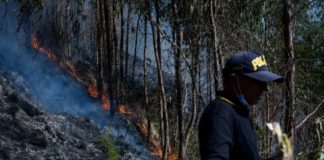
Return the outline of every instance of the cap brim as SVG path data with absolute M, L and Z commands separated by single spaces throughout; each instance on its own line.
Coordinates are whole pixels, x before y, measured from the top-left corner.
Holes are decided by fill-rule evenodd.
M 249 77 L 260 81 L 267 82 L 273 81 L 277 82 L 281 82 L 283 81 L 283 77 L 268 71 L 256 71 L 258 72 L 244 73 L 243 74 Z

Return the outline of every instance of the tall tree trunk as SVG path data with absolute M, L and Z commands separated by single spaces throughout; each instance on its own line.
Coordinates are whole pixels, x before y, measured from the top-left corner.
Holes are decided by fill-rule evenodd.
M 125 77 L 129 77 L 128 76 L 128 63 L 129 59 L 128 61 L 129 57 L 129 32 L 131 20 L 131 16 L 132 6 L 130 1 L 128 4 L 127 22 L 126 31 L 126 44 L 125 49 L 126 47 L 125 56 L 126 56 L 125 59 Z M 125 79 L 127 82 L 127 78 Z
M 58 6 L 57 4 L 57 9 L 59 12 L 59 37 L 64 37 L 64 20 L 63 16 L 64 18 L 63 12 L 64 14 L 63 7 L 60 6 L 63 4 L 59 4 Z M 65 44 L 65 40 L 63 40 L 59 42 L 59 44 L 60 48 L 58 54 L 59 52 L 59 59 L 64 58 L 65 58 L 65 49 L 64 51 Z
M 100 4 L 101 12 L 101 17 L 102 17 L 100 21 L 101 25 L 101 49 L 101 68 L 100 73 L 102 78 L 102 82 L 100 90 L 100 92 L 105 95 L 108 89 L 107 85 L 108 83 L 108 79 L 107 74 L 108 76 L 109 57 L 108 53 L 109 51 L 108 47 L 109 47 L 108 39 L 110 38 L 110 33 L 109 35 L 110 30 L 109 23 L 109 15 L 110 17 L 109 10 L 109 6 L 107 6 L 106 1 L 102 0 L 101 1 L 101 6 Z
M 155 27 L 151 17 L 151 12 L 150 14 L 146 16 L 150 16 L 152 32 L 154 47 L 154 52 L 158 74 L 158 87 L 160 91 L 160 114 L 161 122 L 160 127 L 161 125 L 161 130 L 160 134 L 162 135 L 162 143 L 161 143 L 163 147 L 163 155 L 162 159 L 166 160 L 168 155 L 169 139 L 169 129 L 168 118 L 167 105 L 166 96 L 164 88 L 164 84 L 162 72 L 162 68 L 161 47 L 160 32 L 156 31 L 159 30 L 154 28 L 159 27 L 160 27 L 160 15 L 159 10 L 160 10 L 159 6 L 160 4 L 159 0 L 155 1 L 154 0 L 156 15 L 156 20 L 157 26 Z M 151 8 L 151 0 L 148 0 L 149 5 L 150 7 L 148 8 Z
M 157 27 L 160 27 L 160 0 L 155 0 L 154 2 L 155 6 L 155 10 L 156 18 Z M 157 44 L 156 42 L 157 48 L 158 58 L 161 60 L 162 60 L 161 53 L 161 38 L 160 38 L 161 36 L 159 31 L 157 31 L 156 34 L 156 38 Z M 161 68 L 162 71 L 162 61 L 159 62 L 161 63 L 159 64 Z
M 102 37 L 101 38 L 102 32 L 102 23 L 103 19 L 102 14 L 103 13 L 102 8 L 101 0 L 97 0 L 96 3 L 96 26 L 97 30 L 96 35 L 96 40 L 97 44 L 96 51 L 96 60 L 97 78 L 97 90 L 101 91 L 102 87 L 103 80 L 102 73 Z
M 144 59 L 143 63 L 144 73 L 144 86 L 145 104 L 146 115 L 147 123 L 147 142 L 149 142 L 151 138 L 151 125 L 150 114 L 149 107 L 148 92 L 148 88 L 147 71 L 147 17 L 145 17 L 144 22 L 144 53 L 143 59 Z
M 200 40 L 199 34 L 196 34 L 197 30 L 196 32 L 193 28 L 192 33 L 192 34 L 189 41 L 189 46 L 192 58 L 191 67 L 192 65 L 191 74 L 190 72 L 192 86 L 191 91 L 192 98 L 191 101 L 191 115 L 188 123 L 186 127 L 185 136 L 185 148 L 184 146 L 185 150 L 188 144 L 189 140 L 189 139 L 191 135 L 191 131 L 194 125 L 197 118 L 197 76 L 199 64 L 199 60 Z
M 212 59 L 211 53 L 212 55 L 211 51 L 211 47 L 208 42 L 207 49 L 207 59 L 206 57 L 207 63 L 207 93 L 208 101 L 211 101 L 213 97 L 212 94 L 212 74 L 211 67 L 212 69 L 211 62 L 211 57 Z
M 105 48 L 105 59 L 103 63 L 105 64 L 104 66 L 105 71 L 103 76 L 105 81 L 103 86 L 102 87 L 102 91 L 106 93 L 106 97 L 109 93 L 109 96 L 112 92 L 112 86 L 111 82 L 112 76 L 112 60 L 114 56 L 112 47 L 113 43 L 111 36 L 112 34 L 111 26 L 112 22 L 111 6 L 109 5 L 111 1 L 109 0 L 102 0 L 104 15 L 102 15 L 106 18 L 104 18 L 105 38 L 105 43 L 106 41 Z M 110 104 L 112 112 L 114 112 L 115 106 L 113 103 Z M 110 102 L 114 102 L 111 98 L 110 101 Z
M 176 39 L 176 45 L 174 48 L 175 69 L 176 75 L 175 79 L 176 93 L 176 102 L 177 114 L 178 120 L 177 118 L 178 125 L 178 129 L 179 145 L 178 147 L 180 159 L 184 159 L 185 155 L 184 148 L 184 141 L 183 116 L 184 118 L 183 109 L 184 111 L 183 102 L 183 95 L 182 97 L 183 88 L 181 72 L 181 45 L 182 41 L 181 30 L 179 20 L 177 15 L 178 13 L 177 7 L 176 0 L 172 0 L 172 4 L 173 16 L 174 20 L 173 29 Z
M 293 114 L 295 102 L 295 62 L 294 64 L 295 58 L 293 42 L 293 24 L 291 15 L 292 13 L 292 1 L 290 0 L 283 0 L 283 15 L 284 33 L 285 55 L 285 59 L 287 74 L 285 75 L 286 95 L 286 103 L 285 124 L 285 132 L 294 137 L 294 133 L 293 129 L 294 123 Z
M 152 36 L 153 47 L 154 51 L 154 55 L 156 55 L 157 49 L 156 34 L 156 30 L 154 24 L 152 20 L 151 12 L 152 8 L 152 2 L 151 0 L 147 0 L 149 11 L 150 12 L 146 15 L 143 16 L 149 17 L 150 21 Z M 163 127 L 163 117 L 162 106 L 162 102 L 161 93 L 159 96 L 160 113 L 159 111 L 159 127 L 160 143 L 162 147 L 164 145 L 163 134 L 164 136 Z M 157 87 L 159 90 L 160 92 L 160 88 Z M 144 13 L 145 15 L 145 12 Z
M 137 51 L 138 35 L 138 33 L 140 22 L 141 15 L 139 13 L 138 18 L 136 24 L 135 37 L 134 52 L 134 57 L 132 67 L 132 71 L 131 82 L 132 86 L 134 86 L 134 82 L 135 70 L 136 65 Z
M 114 89 L 113 87 L 113 92 L 116 98 L 117 104 L 119 101 L 119 96 L 118 98 L 119 88 L 119 83 L 118 79 L 119 77 L 119 73 L 118 68 L 120 64 L 118 63 L 120 62 L 118 58 L 118 44 L 117 27 L 117 6 L 116 1 L 112 1 L 113 9 L 112 8 L 113 12 L 113 30 L 113 50 L 114 56 L 113 62 L 114 60 L 113 71 L 114 73 L 113 80 L 114 78 L 113 83 Z
M 103 64 L 104 58 L 104 54 L 103 56 L 104 48 L 103 39 L 104 39 L 103 35 L 104 15 L 102 0 L 97 0 L 96 13 L 97 13 L 96 18 L 97 16 L 97 35 L 96 33 L 97 39 L 97 46 L 96 53 L 97 71 L 97 88 L 100 92 L 103 91 L 104 83 L 104 75 L 103 68 L 104 62 Z
M 218 7 L 217 2 L 217 0 L 211 0 L 210 3 L 210 10 L 211 16 L 210 14 L 212 25 L 212 35 L 213 45 L 214 61 L 215 79 L 215 86 L 216 84 L 215 91 L 216 94 L 217 90 L 221 90 L 223 88 L 222 81 L 222 58 L 218 49 L 218 45 L 217 30 L 217 25 L 216 21 L 217 17 L 216 16 Z
M 264 23 L 263 40 L 263 45 L 265 49 L 265 51 L 263 52 L 267 53 L 272 52 L 268 49 L 270 49 L 270 39 L 269 41 L 270 33 L 269 29 L 270 25 L 269 18 L 266 14 L 263 18 L 264 18 Z M 271 141 L 272 143 L 272 137 L 270 133 L 269 133 L 265 134 L 265 136 L 264 143 L 265 147 L 261 149 L 266 152 L 263 158 L 266 158 L 271 156 L 272 150 L 272 146 Z M 266 116 L 263 116 L 267 118 L 266 119 L 264 123 L 264 124 L 271 121 L 271 116 L 270 114 L 273 109 L 273 105 L 271 102 L 271 97 L 269 92 L 266 92 L 266 102 L 267 106 L 265 110 L 266 110 Z M 265 2 L 263 5 L 263 13 L 266 13 L 267 6 Z
M 123 101 L 124 94 L 123 96 L 124 75 L 124 41 L 124 22 L 125 24 L 124 17 L 124 1 L 122 0 L 119 2 L 120 16 L 120 42 L 119 53 L 120 57 L 119 62 L 120 60 L 119 67 L 119 90 L 120 92 L 118 98 L 119 96 L 119 102 L 123 102 L 124 100 Z
M 66 13 L 67 14 L 66 19 L 66 23 L 67 27 L 66 25 L 67 31 L 66 29 L 67 39 L 67 45 L 66 52 L 65 52 L 67 56 L 65 57 L 69 60 L 73 59 L 72 58 L 72 35 L 73 37 L 72 28 L 72 17 L 73 17 L 71 9 L 71 5 L 70 0 L 67 0 Z

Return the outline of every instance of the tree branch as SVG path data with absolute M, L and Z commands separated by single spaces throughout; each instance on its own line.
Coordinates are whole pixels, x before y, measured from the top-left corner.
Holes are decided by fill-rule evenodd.
M 324 101 L 323 99 L 313 112 L 306 116 L 306 118 L 298 124 L 295 128 L 295 130 L 299 129 L 309 118 L 310 120 L 311 115 L 312 116 L 317 112 L 324 102 Z

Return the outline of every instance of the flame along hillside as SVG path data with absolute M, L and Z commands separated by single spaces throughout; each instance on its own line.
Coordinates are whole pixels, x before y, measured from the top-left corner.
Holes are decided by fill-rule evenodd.
M 104 93 L 100 93 L 97 88 L 97 81 L 94 75 L 90 69 L 86 69 L 86 70 L 82 72 L 78 72 L 74 63 L 70 61 L 63 61 L 57 62 L 57 58 L 53 52 L 49 49 L 42 46 L 40 42 L 37 38 L 36 34 L 33 34 L 31 40 L 31 46 L 40 53 L 45 54 L 48 60 L 54 63 L 58 63 L 61 68 L 80 83 L 85 86 L 90 96 L 97 99 L 101 96 L 101 108 L 107 112 L 110 108 L 110 101 L 108 95 Z M 122 114 L 131 119 L 131 120 L 136 126 L 139 131 L 144 137 L 148 137 L 148 131 L 144 120 L 134 112 L 134 110 L 124 104 L 118 104 L 117 111 Z M 155 134 L 153 134 L 150 139 L 149 142 L 151 153 L 156 156 L 162 158 L 163 151 L 161 147 L 158 142 L 158 136 Z M 168 156 L 168 160 L 174 160 L 179 159 L 178 155 L 175 152 L 171 151 Z M 168 147 L 172 148 L 171 146 Z
M 84 87 L 55 64 L 47 60 L 45 56 L 36 52 L 32 49 L 13 40 L 13 41 L 4 34 L 4 38 L 0 36 L 0 41 L 5 43 L 0 43 L 0 76 L 8 76 L 14 78 L 8 78 L 7 82 L 16 89 L 17 96 L 4 96 L 4 103 L 0 102 L 0 110 L 2 111 L 2 104 L 6 104 L 7 97 L 9 98 L 8 104 L 13 107 L 4 110 L 4 114 L 14 113 L 20 116 L 20 107 L 33 117 L 30 118 L 38 120 L 39 116 L 37 110 L 45 110 L 52 115 L 58 115 L 59 117 L 78 117 L 83 121 L 97 128 L 101 128 L 100 132 L 112 138 L 115 142 L 115 146 L 119 149 L 121 156 L 125 157 L 139 157 L 145 160 L 152 160 L 156 159 L 148 149 L 144 142 L 144 138 L 140 135 L 134 124 L 128 119 L 120 114 L 110 115 L 100 107 L 100 103 L 96 100 L 88 95 Z M 9 119 L 0 115 L 4 129 L 0 130 L 9 132 L 0 132 L 9 136 L 14 135 L 11 131 L 15 131 L 22 127 L 31 128 L 24 124 L 10 125 Z M 67 129 L 69 133 L 82 138 L 89 138 L 90 141 L 94 139 L 90 136 L 74 133 L 79 132 L 71 123 L 63 123 L 67 120 L 63 118 L 61 126 Z M 0 140 L 0 157 L 5 149 L 5 158 L 0 159 L 24 159 L 22 158 L 11 158 L 11 150 L 9 147 L 8 155 L 5 146 L 10 146 Z M 12 143 L 12 149 L 27 150 L 26 154 L 30 155 L 34 153 L 32 150 L 28 150 L 28 146 Z M 29 105 L 14 104 L 19 102 L 21 96 L 33 103 Z M 47 150 L 52 148 L 47 146 L 41 149 L 44 152 L 52 153 Z M 11 137 L 14 138 L 7 143 L 16 141 L 20 142 L 19 137 Z M 19 151 L 12 151 L 17 156 L 29 157 L 21 155 Z M 58 140 L 46 137 L 46 142 L 56 141 Z M 89 133 L 93 131 L 90 127 L 80 125 L 81 129 L 84 127 L 90 129 Z M 81 159 L 79 158 L 52 158 L 55 159 Z M 25 119 L 14 119 L 13 122 L 19 122 Z M 51 123 L 48 118 L 44 118 L 46 123 Z M 30 126 L 39 126 L 39 125 L 32 122 Z M 36 134 L 36 140 L 30 143 L 37 143 L 37 134 Z M 55 122 L 53 127 L 59 127 Z M 61 148 L 54 149 L 59 152 Z M 73 140 L 66 136 L 65 139 Z M 88 159 L 96 159 L 94 156 Z M 44 154 L 39 154 L 40 157 L 44 156 Z M 79 153 L 87 154 L 87 152 L 81 152 Z M 42 159 L 42 158 L 30 158 L 33 159 Z M 13 92 L 9 90 L 9 95 Z M 12 100 L 15 103 L 11 104 Z M 50 130 L 51 133 L 55 130 Z M 64 143 L 62 145 L 69 145 Z M 13 109 L 13 112 L 9 110 Z M 21 143 L 25 143 L 23 140 Z
M 95 77 L 91 71 L 92 70 L 87 69 L 81 74 L 83 74 L 81 77 L 79 72 L 77 72 L 75 65 L 70 61 L 61 61 L 59 62 L 58 62 L 60 67 L 65 70 L 68 74 L 74 78 L 79 82 L 88 88 L 87 89 L 87 90 L 90 96 L 94 98 L 97 98 L 101 95 L 102 104 L 101 105 L 104 110 L 108 110 L 110 108 L 110 104 L 107 95 L 99 93 L 97 89 L 97 82 Z M 49 60 L 55 63 L 57 60 L 57 58 L 53 52 L 46 48 L 41 46 L 41 44 L 34 33 L 32 36 L 31 43 L 32 47 L 38 51 L 40 53 L 42 53 L 46 55 L 48 60 Z

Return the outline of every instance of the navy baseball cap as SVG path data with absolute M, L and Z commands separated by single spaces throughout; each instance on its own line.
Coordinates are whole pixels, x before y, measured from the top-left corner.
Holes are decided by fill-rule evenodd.
M 279 82 L 283 80 L 283 77 L 269 71 L 265 57 L 262 53 L 251 51 L 241 51 L 243 52 L 239 52 L 234 55 L 226 62 L 225 67 L 223 70 L 223 74 L 226 75 L 233 73 L 243 74 L 244 75 L 249 77 L 260 81 L 267 82 L 274 81 Z

